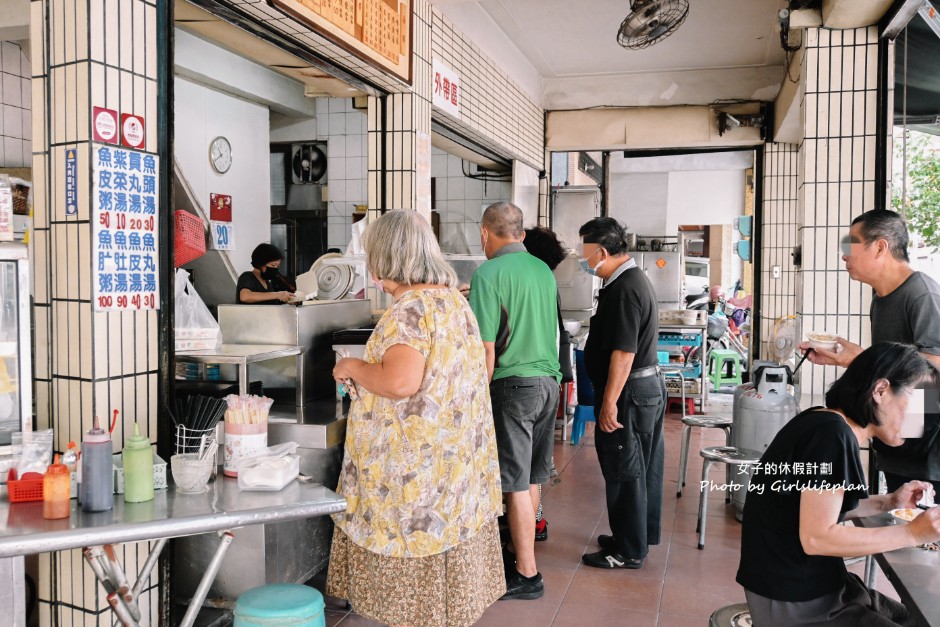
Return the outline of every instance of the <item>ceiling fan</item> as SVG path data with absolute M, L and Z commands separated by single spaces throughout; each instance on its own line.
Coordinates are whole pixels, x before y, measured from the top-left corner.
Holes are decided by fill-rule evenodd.
M 621 23 L 617 37 L 618 42 L 622 47 L 633 50 L 646 48 L 664 39 L 676 31 L 688 16 L 689 8 L 688 0 L 631 0 L 630 5 L 631 11 Z

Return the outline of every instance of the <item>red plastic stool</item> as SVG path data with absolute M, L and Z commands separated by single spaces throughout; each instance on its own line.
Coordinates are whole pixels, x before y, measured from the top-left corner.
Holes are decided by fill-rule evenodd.
M 683 415 L 695 415 L 695 398 L 685 398 L 685 405 L 686 413 Z M 670 413 L 673 406 L 678 405 L 682 410 L 682 399 L 678 397 L 668 397 L 666 412 Z

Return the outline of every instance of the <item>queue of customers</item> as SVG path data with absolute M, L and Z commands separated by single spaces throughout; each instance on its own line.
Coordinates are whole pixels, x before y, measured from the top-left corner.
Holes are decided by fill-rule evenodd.
M 326 592 L 349 601 L 358 614 L 391 625 L 471 625 L 497 599 L 537 599 L 545 594 L 534 547 L 540 485 L 549 479 L 560 379 L 557 287 L 548 264 L 526 251 L 522 212 L 510 203 L 488 206 L 481 221 L 481 243 L 488 260 L 475 273 L 466 299 L 427 222 L 414 211 L 390 211 L 370 224 L 363 237 L 372 280 L 395 299 L 369 339 L 364 359 L 346 358 L 335 364 L 333 378 L 355 384 L 359 395 L 350 408 L 345 453 L 337 492 L 347 500 L 347 510 L 337 516 Z M 827 396 L 827 407 L 802 414 L 781 432 L 766 454 L 781 461 L 800 454 L 838 465 L 834 487 L 823 496 L 811 489 L 746 501 L 739 581 L 762 618 L 755 625 L 840 624 L 905 624 L 903 612 L 845 576 L 840 557 L 940 540 L 940 507 L 926 513 L 907 531 L 834 528 L 843 518 L 914 503 L 932 488 L 927 482 L 907 482 L 889 496 L 865 498 L 857 445 L 871 437 L 896 447 L 909 389 L 925 382 L 939 383 L 936 369 L 910 346 L 882 343 L 859 354 Z M 580 227 L 582 269 L 603 279 L 585 350 L 586 367 L 595 390 L 596 450 L 604 479 L 611 534 L 596 538 L 600 550 L 582 555 L 584 565 L 604 569 L 641 569 L 650 546 L 660 542 L 663 487 L 665 388 L 656 357 L 658 314 L 654 290 L 627 251 L 626 229 L 612 218 L 595 218 Z M 508 536 L 502 544 L 497 521 L 505 503 Z

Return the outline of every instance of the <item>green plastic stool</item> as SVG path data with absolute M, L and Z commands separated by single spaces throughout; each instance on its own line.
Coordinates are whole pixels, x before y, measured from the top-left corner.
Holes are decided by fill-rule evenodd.
M 712 350 L 709 357 L 709 378 L 713 385 L 715 391 L 718 391 L 722 385 L 731 384 L 738 386 L 742 384 L 742 375 L 740 365 L 740 358 L 737 352 L 732 350 L 719 350 Z M 730 362 L 732 373 L 730 376 L 725 374 L 726 366 Z
M 325 627 L 324 601 L 321 593 L 313 588 L 296 584 L 272 584 L 253 588 L 240 595 L 237 600 L 234 615 L 234 627 L 272 627 L 279 626 L 302 627 Z

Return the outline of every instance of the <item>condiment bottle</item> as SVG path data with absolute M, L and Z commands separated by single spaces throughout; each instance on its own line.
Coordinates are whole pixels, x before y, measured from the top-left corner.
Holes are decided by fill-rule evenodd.
M 80 486 L 80 498 L 82 509 L 86 511 L 104 511 L 113 508 L 114 475 L 113 477 L 112 444 L 109 434 L 104 430 L 100 428 L 98 418 L 95 416 L 93 428 L 87 432 L 83 441 L 81 460 L 82 480 Z
M 78 460 L 77 447 L 76 443 L 73 440 L 67 443 L 67 451 L 61 456 L 61 463 L 67 467 L 70 472 L 75 471 Z
M 43 517 L 47 519 L 55 519 L 68 518 L 70 514 L 70 473 L 67 467 L 60 462 L 57 454 L 54 463 L 48 466 L 47 470 L 43 477 Z
M 153 456 L 149 439 L 139 434 L 139 425 L 135 423 L 133 436 L 127 439 L 122 453 L 124 473 L 124 501 L 133 503 L 148 501 L 154 499 L 153 467 Z

